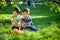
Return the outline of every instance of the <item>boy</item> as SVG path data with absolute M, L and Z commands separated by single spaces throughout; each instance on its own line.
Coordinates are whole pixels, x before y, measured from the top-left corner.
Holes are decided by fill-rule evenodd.
M 29 10 L 27 9 L 23 9 L 22 13 L 23 19 L 22 17 L 21 22 L 22 28 L 21 29 L 25 28 L 28 29 L 35 31 L 39 30 L 39 28 L 35 28 L 32 22 L 32 20 L 29 15 Z
M 20 14 L 19 16 L 20 9 L 16 7 L 13 12 L 13 15 L 11 20 L 12 22 L 12 32 L 14 32 L 18 33 L 23 34 L 23 31 L 21 31 L 19 25 L 20 27 Z

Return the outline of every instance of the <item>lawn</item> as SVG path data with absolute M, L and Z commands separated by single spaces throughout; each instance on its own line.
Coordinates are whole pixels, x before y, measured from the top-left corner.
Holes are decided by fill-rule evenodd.
M 49 7 L 48 7 L 44 5 L 39 5 L 41 6 L 37 5 L 36 8 L 34 8 L 31 6 L 29 6 L 30 10 L 31 10 L 30 15 L 32 19 L 35 26 L 36 27 L 42 29 L 36 32 L 28 30 L 24 30 L 25 33 L 23 35 L 14 33 L 15 34 L 10 34 L 11 28 L 11 21 L 10 21 L 12 14 L 13 7 L 12 6 L 8 6 L 3 9 L 0 9 L 0 40 L 60 40 L 60 22 L 59 24 L 60 21 L 55 19 L 56 15 L 57 14 L 53 11 L 50 11 Z M 23 10 L 21 9 L 28 7 L 24 5 L 19 7 L 21 8 L 19 9 Z M 20 14 L 21 16 L 22 17 L 21 13 L 22 15 L 22 12 L 21 12 Z

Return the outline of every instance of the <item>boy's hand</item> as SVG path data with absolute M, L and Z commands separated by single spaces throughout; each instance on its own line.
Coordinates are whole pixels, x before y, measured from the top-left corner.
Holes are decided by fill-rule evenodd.
M 31 25 L 25 25 L 25 27 L 29 27 Z
M 22 25 L 23 27 L 27 27 L 26 26 L 23 22 Z
M 10 20 L 13 21 L 13 18 Z
M 22 24 L 23 27 L 27 27 L 31 25 L 31 23 L 28 23 L 27 25 L 23 23 Z
M 21 28 L 21 26 L 19 26 L 19 31 Z
M 14 18 L 11 19 L 11 20 L 14 24 L 18 24 Z
M 28 24 L 24 26 L 27 27 L 31 25 L 31 23 L 28 23 Z
M 25 26 L 24 22 L 23 24 L 22 22 L 22 26 Z

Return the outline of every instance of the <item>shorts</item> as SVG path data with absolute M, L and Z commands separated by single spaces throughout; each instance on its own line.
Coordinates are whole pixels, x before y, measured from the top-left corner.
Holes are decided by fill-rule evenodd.
M 19 27 L 12 26 L 12 30 L 16 29 L 15 28 L 19 30 Z

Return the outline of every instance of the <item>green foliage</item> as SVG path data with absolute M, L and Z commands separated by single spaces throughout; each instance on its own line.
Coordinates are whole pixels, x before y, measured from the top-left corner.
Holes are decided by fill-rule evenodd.
M 21 0 L 13 0 L 13 6 L 18 6 L 18 2 Z
M 34 8 L 30 6 L 29 7 L 31 11 L 30 15 L 32 18 L 34 24 L 37 28 L 41 28 L 41 30 L 37 31 L 38 32 L 27 30 L 23 30 L 25 33 L 23 35 L 14 33 L 14 34 L 9 33 L 11 32 L 11 24 L 9 22 L 11 18 L 12 14 L 9 13 L 12 13 L 13 9 L 13 7 L 9 6 L 5 7 L 4 9 L 0 9 L 0 14 L 1 12 L 0 17 L 0 40 L 60 40 L 60 21 L 54 19 L 56 16 L 55 12 L 52 12 L 48 9 L 50 8 L 44 5 L 40 5 L 42 6 L 36 6 L 38 7 Z M 23 5 L 20 7 L 21 10 L 27 6 Z M 22 11 L 20 14 L 21 16 Z M 8 11 L 8 9 L 9 9 L 9 10 Z M 57 21 L 58 21 L 58 22 L 57 23 Z
M 0 0 L 0 8 L 3 8 L 7 6 L 7 4 L 10 5 L 10 4 L 13 6 L 18 6 L 18 2 L 21 0 Z M 12 4 L 11 3 L 12 1 Z
M 6 1 L 4 0 L 0 0 L 0 7 L 2 8 L 7 6 Z
M 22 35 L 21 34 L 16 34 L 15 32 L 14 34 L 10 34 L 10 33 L 5 33 L 5 31 L 3 33 L 2 32 L 0 33 L 0 40 L 60 40 L 60 36 L 59 36 L 60 35 L 60 29 L 58 28 L 56 23 L 53 23 L 49 26 L 47 28 L 44 28 L 42 30 L 35 32 L 34 31 L 30 31 L 29 30 L 27 31 L 27 30 L 24 30 L 25 34 Z M 5 30 L 8 30 L 4 28 Z M 11 27 L 9 26 L 9 27 Z M 8 24 L 9 25 L 9 24 Z M 7 26 L 7 25 L 6 25 Z M 10 30 L 10 29 L 9 29 Z M 2 31 L 2 30 L 1 30 Z
M 48 6 L 48 7 L 53 9 L 56 13 L 59 12 L 60 12 L 59 8 L 60 8 L 58 3 L 52 1 L 52 0 L 50 1 L 46 1 L 46 6 Z

